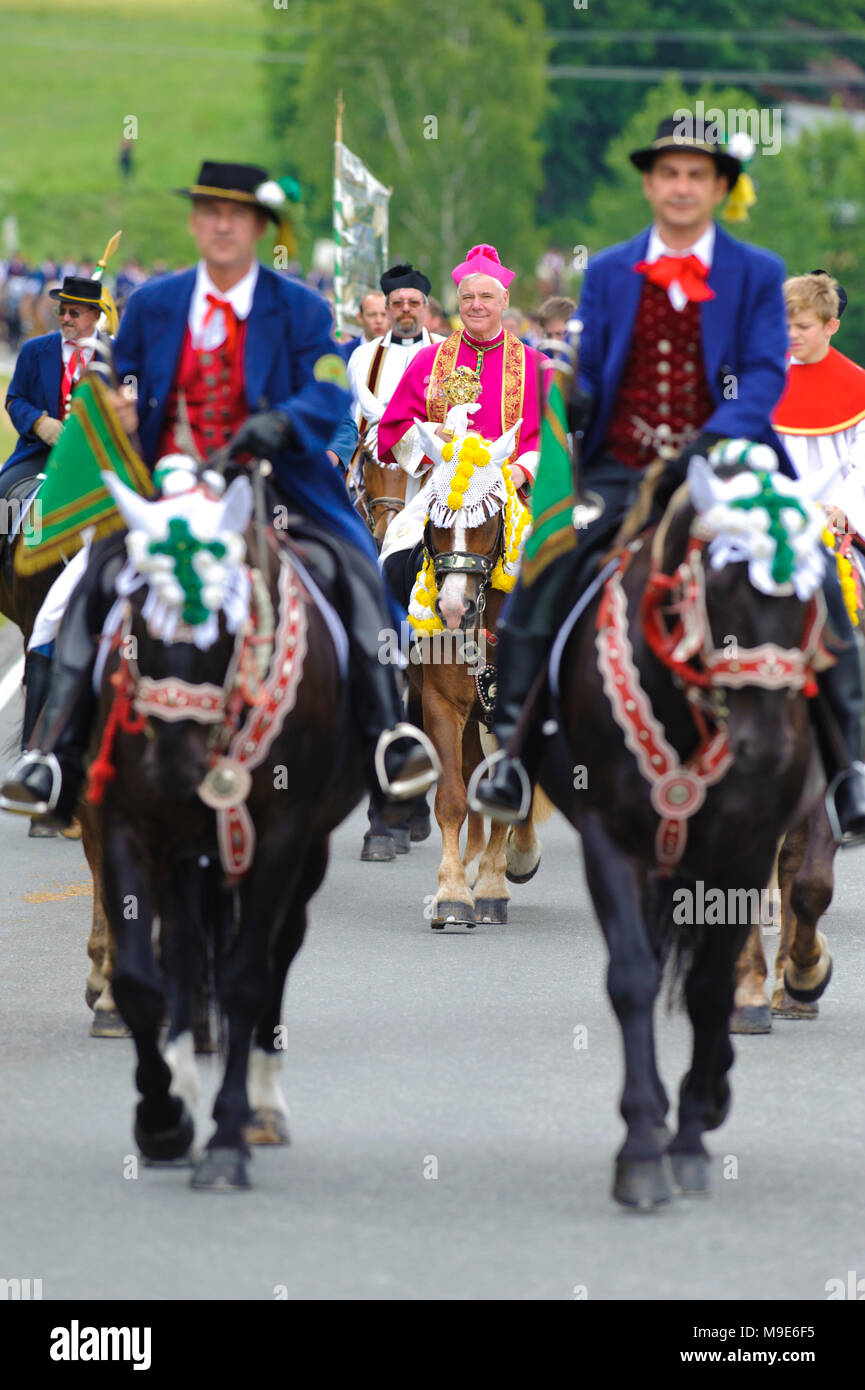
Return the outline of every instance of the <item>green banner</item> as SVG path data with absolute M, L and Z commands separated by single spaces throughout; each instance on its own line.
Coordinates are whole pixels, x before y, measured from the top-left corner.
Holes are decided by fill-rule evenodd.
M 521 565 L 521 581 L 528 587 L 553 558 L 576 547 L 577 541 L 572 518 L 575 502 L 572 464 L 567 435 L 567 417 L 561 376 L 557 371 L 553 376 L 542 417 L 540 456 L 536 479 L 532 491 L 533 523 Z
M 25 530 L 16 549 L 15 568 L 21 575 L 29 575 L 69 558 L 81 547 L 81 530 L 94 526 L 97 540 L 125 525 L 101 477 L 101 470 L 112 470 L 129 486 L 147 498 L 156 495 L 149 471 L 133 449 L 107 398 L 107 388 L 96 373 L 86 375 L 75 390 L 71 410 L 60 437 L 49 456 L 44 481 L 32 507 L 38 508 L 39 522 Z

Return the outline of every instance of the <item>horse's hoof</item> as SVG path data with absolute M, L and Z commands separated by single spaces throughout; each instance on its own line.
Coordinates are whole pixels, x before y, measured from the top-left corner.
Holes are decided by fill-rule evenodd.
M 251 1119 L 244 1131 L 244 1138 L 247 1144 L 260 1146 L 269 1145 L 289 1145 L 291 1141 L 286 1114 L 271 1107 L 260 1107 L 253 1110 Z
M 810 1004 L 819 999 L 825 991 L 831 979 L 833 967 L 832 962 L 825 947 L 825 938 L 822 943 L 828 963 L 822 979 L 809 988 L 800 987 L 791 982 L 790 973 L 791 963 L 789 960 L 784 972 L 784 985 L 791 998 L 798 1003 Z
M 176 1124 L 170 1128 L 163 1131 L 149 1131 L 142 1126 L 139 1115 L 143 1102 L 138 1107 L 134 1129 L 134 1137 L 145 1160 L 158 1163 L 178 1160 L 187 1156 L 192 1145 L 194 1137 L 194 1121 L 185 1103 L 180 1099 L 180 1113 Z M 171 1100 L 179 1100 L 176 1096 Z
M 410 852 L 411 840 L 410 829 L 407 827 L 394 827 L 391 832 L 393 839 L 395 851 L 397 855 L 407 854 Z
M 508 899 L 475 898 L 475 917 L 478 922 L 497 924 L 506 924 L 508 919 Z
M 77 819 L 73 819 L 72 823 L 67 827 L 61 828 L 60 835 L 64 838 L 71 840 L 80 840 L 82 837 L 82 828 L 80 823 Z
M 126 1038 L 131 1037 L 131 1031 L 118 1011 L 114 1010 L 95 1010 L 88 1035 L 97 1038 Z
M 773 1016 L 778 1018 L 794 1020 L 813 1020 L 819 1015 L 819 1006 L 817 1002 L 808 1003 L 798 1002 L 791 997 L 786 989 L 781 987 L 774 993 L 771 1007 Z
M 643 1160 L 618 1157 L 616 1161 L 612 1195 L 617 1202 L 632 1209 L 643 1211 L 653 1210 L 671 1201 L 674 1195 L 669 1166 L 665 1157 Z
M 732 1034 L 763 1034 L 770 1033 L 772 1029 L 771 1011 L 768 1002 L 760 1005 L 744 1005 L 734 1010 L 730 1017 L 728 1031 Z
M 510 868 L 506 868 L 506 879 L 511 882 L 517 884 L 523 884 L 531 880 L 537 872 L 540 864 L 540 858 L 532 869 L 527 872 L 519 875 Z
M 676 1190 L 683 1195 L 708 1195 L 710 1191 L 710 1169 L 708 1156 L 701 1154 L 670 1153 L 670 1158 Z
M 245 1156 L 236 1150 L 225 1148 L 215 1148 L 207 1151 L 197 1165 L 190 1181 L 190 1185 L 194 1190 L 216 1192 L 233 1192 L 247 1190 L 251 1187 L 247 1167 L 248 1161 Z
M 472 929 L 476 924 L 475 910 L 472 905 L 450 900 L 442 900 L 434 905 L 434 914 L 430 924 L 433 930 L 445 932 L 461 932 Z
M 94 1011 L 96 1003 L 100 997 L 105 987 L 104 982 L 101 987 L 97 989 L 89 984 L 86 984 L 85 991 L 85 1001 L 88 1008 Z
M 40 819 L 31 819 L 28 831 L 28 838 L 53 838 L 58 837 L 59 832 L 54 826 L 44 824 Z
M 412 843 L 418 843 L 426 840 L 431 835 L 431 820 L 428 815 L 424 818 L 418 819 L 410 821 L 409 826 L 410 838 Z
M 393 835 L 366 835 L 364 839 L 360 857 L 362 862 L 392 862 L 396 857 L 396 849 Z

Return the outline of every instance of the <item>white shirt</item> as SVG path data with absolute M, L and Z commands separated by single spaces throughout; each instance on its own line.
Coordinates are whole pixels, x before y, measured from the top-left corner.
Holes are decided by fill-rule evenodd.
M 656 226 L 652 225 L 645 259 L 649 264 L 664 256 L 684 258 L 691 254 L 695 255 L 711 270 L 716 231 L 714 220 L 693 245 L 683 250 L 673 250 L 665 245 Z M 668 298 L 676 311 L 681 312 L 687 305 L 688 299 L 678 280 L 673 280 L 668 289 Z
M 220 291 L 213 283 L 202 260 L 197 266 L 195 283 L 189 309 L 188 322 L 194 348 L 210 351 L 215 350 L 225 341 L 227 334 L 225 315 L 222 309 L 216 307 L 205 329 L 205 319 L 209 310 L 213 307 L 206 298 L 208 293 L 219 299 L 229 302 L 238 320 L 244 320 L 249 316 L 259 273 L 259 262 L 254 261 L 248 272 L 236 284 L 226 291 Z
M 442 335 L 430 335 L 424 327 L 419 341 L 395 339 L 392 331 L 360 346 L 352 354 L 347 363 L 349 383 L 354 399 L 355 419 L 359 426 L 363 417 L 369 422 L 363 445 L 377 459 L 377 430 L 378 424 L 403 374 L 415 355 L 423 348 L 443 340 Z M 418 476 L 418 470 L 424 458 L 424 451 L 413 425 L 394 450 L 394 455 L 409 477 L 405 501 L 410 501 L 420 489 L 422 480 Z M 375 395 L 366 386 L 373 357 L 380 343 L 385 349 Z
M 865 536 L 865 418 L 847 429 L 818 435 L 798 435 L 778 430 L 779 436 L 798 476 L 803 477 L 831 465 L 841 465 L 841 471 L 828 494 L 821 499 L 823 503 L 837 506 L 846 514 L 856 531 Z M 803 365 L 792 355 L 788 365 Z
M 62 357 L 64 369 L 68 366 L 75 351 L 80 351 L 80 359 L 83 363 L 83 367 L 79 366 L 74 377 L 74 381 L 78 382 L 89 364 L 94 352 L 93 347 L 82 347 L 76 340 L 63 340 L 62 345 Z

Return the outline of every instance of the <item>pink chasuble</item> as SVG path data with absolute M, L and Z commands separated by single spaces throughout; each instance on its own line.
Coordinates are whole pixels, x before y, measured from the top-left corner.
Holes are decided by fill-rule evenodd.
M 470 417 L 472 425 L 486 438 L 495 440 L 520 417 L 523 421 L 511 460 L 519 462 L 532 480 L 536 474 L 540 434 L 539 367 L 542 357 L 537 351 L 506 335 L 502 345 L 485 353 L 481 373 L 480 410 Z M 401 379 L 379 423 L 378 436 L 379 457 L 384 462 L 395 462 L 392 449 L 412 426 L 416 417 L 423 420 L 430 418 L 428 407 L 430 384 L 437 355 L 451 345 L 450 356 L 453 350 L 452 339 L 423 349 L 413 358 Z M 478 353 L 461 337 L 452 367 L 465 365 L 474 371 Z M 435 413 L 443 423 L 445 406 L 443 402 Z M 514 369 L 514 363 L 525 361 L 525 370 Z M 506 351 L 509 347 L 508 370 L 505 375 Z

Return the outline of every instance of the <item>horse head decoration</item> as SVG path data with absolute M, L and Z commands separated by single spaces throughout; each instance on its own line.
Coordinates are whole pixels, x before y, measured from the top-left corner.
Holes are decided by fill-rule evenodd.
M 442 441 L 427 422 L 414 420 L 427 453 L 434 463 L 428 517 L 424 533 L 425 552 L 423 568 L 413 589 L 408 615 L 413 627 L 426 631 L 472 629 L 483 616 L 488 586 L 508 593 L 516 581 L 522 548 L 530 525 L 530 515 L 517 496 L 508 464 L 521 420 L 496 441 L 487 440 L 466 426 L 449 442 Z

